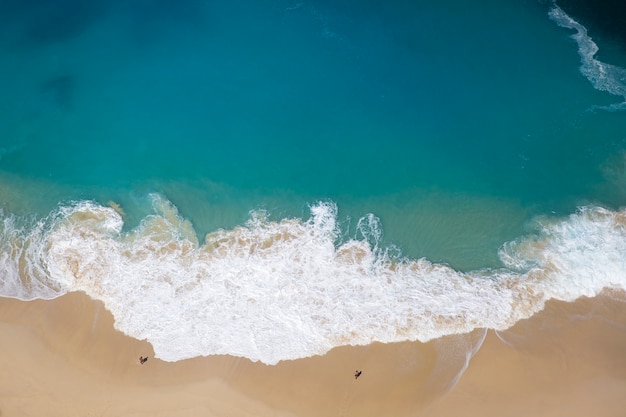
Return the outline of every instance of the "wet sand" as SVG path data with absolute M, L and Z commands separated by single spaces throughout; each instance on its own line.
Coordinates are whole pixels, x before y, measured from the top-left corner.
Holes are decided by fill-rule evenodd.
M 149 343 L 129 338 L 114 330 L 112 317 L 101 304 L 80 293 L 73 293 L 55 300 L 25 302 L 0 298 L 0 416 L 261 416 L 421 416 L 438 417 L 458 415 L 475 416 L 623 416 L 626 409 L 626 303 L 614 300 L 624 295 L 608 294 L 571 303 L 550 302 L 544 311 L 504 332 L 478 330 L 468 335 L 448 337 L 426 343 L 373 344 L 369 346 L 337 348 L 323 356 L 283 362 L 273 367 L 230 356 L 217 356 L 170 363 L 155 359 Z M 356 368 L 364 372 L 357 381 L 353 375 Z M 138 363 L 141 355 L 151 358 L 144 364 Z

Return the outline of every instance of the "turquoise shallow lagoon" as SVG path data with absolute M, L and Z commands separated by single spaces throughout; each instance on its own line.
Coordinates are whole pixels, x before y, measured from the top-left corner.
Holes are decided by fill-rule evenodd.
M 542 224 L 563 224 L 582 207 L 602 208 L 616 214 L 626 201 L 625 114 L 621 107 L 626 95 L 623 52 L 614 38 L 600 31 L 586 33 L 586 26 L 552 3 L 529 1 L 368 2 L 275 0 L 270 2 L 189 0 L 177 3 L 144 0 L 96 2 L 31 0 L 6 2 L 0 7 L 3 32 L 0 38 L 0 203 L 4 218 L 4 262 L 14 266 L 16 275 L 28 288 L 28 270 L 18 265 L 29 247 L 41 246 L 41 279 L 62 293 L 76 288 L 56 274 L 76 276 L 87 272 L 54 267 L 46 254 L 57 247 L 50 237 L 67 221 L 78 226 L 101 208 L 115 207 L 124 224 L 113 232 L 120 245 L 156 225 L 148 225 L 155 214 L 171 220 L 164 235 L 151 235 L 153 240 L 183 239 L 203 248 L 206 233 L 235 230 L 262 215 L 272 225 L 289 218 L 306 225 L 320 203 L 330 211 L 334 229 L 329 239 L 337 246 L 353 240 L 368 243 L 376 259 L 415 261 L 423 258 L 458 274 L 482 272 L 497 282 L 499 268 L 511 268 L 501 253 L 508 243 L 539 233 Z M 245 273 L 260 288 L 268 277 L 253 268 Z M 154 272 L 138 270 L 123 285 L 132 286 Z M 574 229 L 572 239 L 585 239 L 588 229 Z M 4 295 L 28 298 L 38 294 L 7 291 Z M 596 45 L 603 54 L 589 53 L 589 46 Z M 92 213 L 75 219 L 75 210 Z M 297 272 L 284 272 L 299 283 Z

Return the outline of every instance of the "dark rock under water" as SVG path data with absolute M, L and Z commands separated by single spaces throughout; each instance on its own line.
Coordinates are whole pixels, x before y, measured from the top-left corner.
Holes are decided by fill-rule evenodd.
M 55 76 L 48 79 L 42 83 L 39 87 L 40 98 L 44 105 L 55 110 L 68 110 L 72 108 L 75 88 L 75 80 L 73 76 L 65 74 L 66 75 Z

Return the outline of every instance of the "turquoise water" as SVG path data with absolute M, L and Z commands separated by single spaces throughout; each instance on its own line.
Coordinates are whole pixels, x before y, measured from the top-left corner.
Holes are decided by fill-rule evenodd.
M 547 18 L 547 7 L 527 1 L 515 4 L 451 2 L 438 6 L 428 2 L 381 4 L 276 1 L 261 5 L 250 2 L 209 3 L 189 1 L 177 6 L 145 1 L 76 7 L 76 1 L 60 1 L 57 6 L 16 3 L 4 38 L 2 172 L 44 183 L 41 187 L 64 188 L 41 207 L 44 214 L 60 200 L 92 198 L 124 202 L 125 211 L 134 212 L 129 196 L 162 190 L 203 233 L 215 227 L 232 227 L 260 204 L 279 214 L 302 215 L 302 207 L 319 199 L 333 199 L 347 215 L 358 216 L 372 211 L 382 218 L 388 241 L 400 244 L 409 255 L 431 257 L 466 269 L 494 265 L 497 246 L 521 233 L 524 223 L 539 212 L 569 213 L 586 200 L 618 207 L 624 201 L 604 185 L 602 167 L 623 148 L 623 115 L 587 111 L 591 106 L 615 101 L 610 95 L 598 93 L 578 71 L 580 58 L 567 32 Z M 221 225 L 204 211 L 207 199 L 233 212 L 232 219 Z M 493 200 L 499 221 L 482 234 L 482 211 L 489 212 Z M 430 228 L 430 217 L 442 224 Z M 441 219 L 440 209 L 453 213 Z
M 569 36 L 575 33 L 549 16 L 554 5 L 536 1 L 350 2 L 279 0 L 265 2 L 157 1 L 97 2 L 31 0 L 6 2 L 0 8 L 4 29 L 0 39 L 0 118 L 3 128 L 0 138 L 0 205 L 24 235 L 38 218 L 54 223 L 56 208 L 92 200 L 105 207 L 112 202 L 124 212 L 123 233 L 133 233 L 166 200 L 203 245 L 205 234 L 246 224 L 252 210 L 265 210 L 273 222 L 286 218 L 308 219 L 319 201 L 337 206 L 335 243 L 364 237 L 358 223 L 370 213 L 377 217 L 375 247 L 392 247 L 396 257 L 421 258 L 465 272 L 505 267 L 500 250 L 505 244 L 536 232 L 536 218 L 563 220 L 584 205 L 619 210 L 626 202 L 624 152 L 626 148 L 623 83 L 600 89 L 581 69 L 580 44 Z M 604 53 L 602 60 L 618 65 L 625 59 L 610 37 L 590 34 Z

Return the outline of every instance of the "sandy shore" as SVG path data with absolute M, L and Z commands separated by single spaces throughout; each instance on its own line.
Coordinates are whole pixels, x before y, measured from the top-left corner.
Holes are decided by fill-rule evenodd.
M 23 302 L 0 298 L 0 416 L 215 416 L 226 417 L 249 416 L 467 416 L 623 416 L 626 408 L 626 305 L 607 295 L 566 304 L 552 301 L 542 313 L 504 332 L 478 330 L 469 335 L 449 337 L 427 343 L 374 344 L 369 346 L 337 348 L 327 355 L 268 366 L 239 358 L 220 356 L 169 363 L 154 359 L 150 344 L 127 337 L 113 329 L 112 316 L 98 303 L 81 294 L 75 293 L 50 301 Z M 150 356 L 149 361 L 143 365 L 138 362 L 139 355 Z M 357 368 L 364 372 L 357 381 L 352 375 Z

